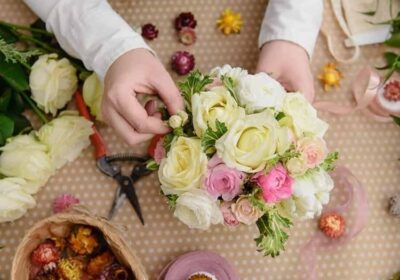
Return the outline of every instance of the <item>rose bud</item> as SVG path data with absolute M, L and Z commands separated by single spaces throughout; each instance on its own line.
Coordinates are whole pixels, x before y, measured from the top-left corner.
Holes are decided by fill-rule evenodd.
M 56 262 L 58 261 L 60 257 L 60 253 L 52 242 L 46 242 L 41 244 L 32 252 L 31 256 L 31 260 L 33 264 L 39 266 L 43 266 L 52 262 Z
M 185 45 L 191 45 L 195 43 L 196 39 L 196 34 L 193 28 L 188 27 L 184 27 L 178 32 L 179 40 L 180 42 Z
M 319 222 L 319 227 L 322 232 L 327 236 L 334 239 L 341 237 L 344 234 L 345 230 L 345 219 L 340 215 L 336 213 L 326 213 L 321 216 Z
M 149 40 L 152 40 L 158 37 L 158 32 L 159 32 L 153 24 L 149 23 L 148 23 L 142 26 L 142 33 L 141 33 L 143 37 Z
M 186 51 L 177 51 L 171 58 L 171 63 L 173 70 L 177 72 L 180 75 L 185 75 L 192 71 L 195 65 L 195 59 L 193 55 Z
M 179 15 L 175 20 L 175 27 L 177 31 L 179 31 L 184 27 L 189 27 L 194 29 L 196 27 L 197 23 L 197 22 L 194 17 L 194 15 L 190 12 L 186 12 L 179 14 Z

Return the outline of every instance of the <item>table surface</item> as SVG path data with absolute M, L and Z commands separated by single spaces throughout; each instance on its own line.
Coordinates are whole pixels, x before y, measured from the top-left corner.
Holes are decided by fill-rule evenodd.
M 387 211 L 388 198 L 400 190 L 398 169 L 400 152 L 399 138 L 400 129 L 393 124 L 377 123 L 358 113 L 343 117 L 321 114 L 330 124 L 327 140 L 331 149 L 337 149 L 341 154 L 341 163 L 346 164 L 363 182 L 369 197 L 370 215 L 368 224 L 364 231 L 348 245 L 335 252 L 321 252 L 317 259 L 320 279 L 352 279 L 387 279 L 400 268 L 400 221 L 390 216 Z M 262 257 L 255 249 L 254 239 L 257 229 L 243 226 L 233 231 L 218 225 L 206 232 L 191 230 L 175 219 L 159 194 L 159 185 L 155 174 L 137 183 L 137 190 L 146 223 L 144 228 L 139 222 L 129 204 L 125 203 L 114 222 L 124 224 L 128 229 L 126 236 L 133 250 L 138 254 L 152 279 L 174 257 L 191 250 L 206 249 L 216 251 L 229 260 L 239 271 L 242 279 L 301 279 L 301 266 L 298 259 L 300 249 L 316 230 L 316 221 L 298 222 L 293 228 L 285 251 L 277 258 Z M 257 58 L 257 36 L 266 4 L 265 0 L 178 0 L 131 1 L 125 0 L 110 1 L 114 7 L 131 25 L 140 26 L 148 22 L 154 23 L 160 29 L 159 38 L 150 43 L 166 66 L 173 51 L 186 49 L 195 54 L 197 67 L 204 72 L 213 67 L 227 63 L 254 70 Z M 106 215 L 116 188 L 115 182 L 99 173 L 92 157 L 93 148 L 88 148 L 79 159 L 60 170 L 36 196 L 38 206 L 21 219 L 13 223 L 0 225 L 0 243 L 7 246 L 0 251 L 0 279 L 9 279 L 9 272 L 14 252 L 25 231 L 37 221 L 51 215 L 51 202 L 60 193 L 72 193 L 79 197 L 83 203 L 99 215 Z M 381 63 L 382 46 L 375 45 L 362 48 L 361 58 L 355 64 L 339 65 L 345 77 L 340 88 L 325 94 L 320 85 L 315 82 L 317 100 L 332 100 L 344 104 L 352 103 L 350 89 L 356 75 L 365 64 L 374 65 Z M 172 22 L 176 15 L 183 11 L 192 11 L 199 22 L 196 28 L 198 40 L 194 46 L 186 47 L 178 43 Z M 215 27 L 215 21 L 224 8 L 232 8 L 241 13 L 244 19 L 244 26 L 240 35 L 225 37 Z M 0 20 L 29 24 L 36 18 L 20 0 L 0 0 Z M 324 24 L 338 48 L 341 55 L 350 56 L 352 52 L 341 47 L 344 38 L 332 14 L 331 8 L 326 1 Z M 316 76 L 325 63 L 334 61 L 328 53 L 325 39 L 319 36 L 312 64 L 313 72 Z M 133 151 L 119 139 L 110 127 L 102 127 L 101 131 L 111 152 Z M 136 152 L 144 152 L 145 144 L 132 150 Z

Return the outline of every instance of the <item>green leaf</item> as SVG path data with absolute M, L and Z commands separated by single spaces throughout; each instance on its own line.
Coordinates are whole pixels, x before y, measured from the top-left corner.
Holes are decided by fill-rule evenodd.
M 12 94 L 11 101 L 9 106 L 9 110 L 15 113 L 19 114 L 25 111 L 26 107 L 26 102 L 25 104 L 24 100 L 18 92 L 13 92 Z
M 271 209 L 264 214 L 256 223 L 259 230 L 260 234 L 255 240 L 258 248 L 258 251 L 263 253 L 266 256 L 271 255 L 269 256 L 275 257 L 279 255 L 281 251 L 285 249 L 285 244 L 288 238 L 288 234 L 284 231 L 292 226 L 292 222 L 287 218 L 280 215 L 276 209 Z
M 158 170 L 159 166 L 154 159 L 149 159 L 146 163 L 146 168 L 151 171 L 155 171 Z
M 29 86 L 27 74 L 24 71 L 22 67 L 18 64 L 7 62 L 6 63 L 4 55 L 0 54 L 0 77 L 8 84 L 14 89 L 17 91 L 22 91 L 29 90 Z
M 400 33 L 393 33 L 391 37 L 384 42 L 387 46 L 395 47 L 399 48 L 400 46 Z
M 391 52 L 385 52 L 384 55 L 384 57 L 388 65 L 392 65 L 399 59 L 399 55 L 395 54 L 397 53 Z
M 169 152 L 171 145 L 172 142 L 175 136 L 173 133 L 170 133 L 164 136 L 164 146 L 167 154 Z
M 280 120 L 286 116 L 284 112 L 279 112 L 275 117 L 275 119 L 279 121 Z
M 214 147 L 217 140 L 221 137 L 227 132 L 227 128 L 225 124 L 226 123 L 221 122 L 217 119 L 215 123 L 216 129 L 217 130 L 213 130 L 209 125 L 203 136 L 201 140 L 201 144 L 205 153 L 208 155 L 213 154 L 215 151 L 215 147 Z
M 238 101 L 236 97 L 235 90 L 235 86 L 234 82 L 232 78 L 228 76 L 222 75 L 221 77 L 221 81 L 222 81 L 225 87 L 237 103 L 238 103 Z
M 336 151 L 328 154 L 324 161 L 321 165 L 321 168 L 328 172 L 333 170 L 335 162 L 339 159 L 339 153 Z
M 0 112 L 6 112 L 9 107 L 12 96 L 11 89 L 7 89 L 7 90 L 3 92 L 3 93 L 0 97 Z
M 211 83 L 213 80 L 209 77 L 211 76 L 201 74 L 201 72 L 197 70 L 196 70 L 189 74 L 189 75 L 185 80 L 185 81 L 179 83 L 178 85 L 186 104 L 188 111 L 191 111 L 191 99 L 194 94 L 199 93 L 204 89 L 206 85 Z
M 2 26 L 0 26 L 0 38 L 4 40 L 5 42 L 10 43 L 14 43 L 16 42 L 18 38 L 11 32 L 6 27 Z
M 13 112 L 9 112 L 8 111 L 7 116 L 13 120 L 14 124 L 14 129 L 13 136 L 20 134 L 21 132 L 30 131 L 31 125 L 30 121 L 23 115 L 21 114 L 17 114 Z
M 400 126 L 400 117 L 392 115 L 391 116 L 392 118 L 397 125 Z
M 13 135 L 14 129 L 14 121 L 10 118 L 7 116 L 3 114 L 0 114 L 0 134 L 2 135 L 0 145 L 1 146 L 5 144 L 5 140 Z

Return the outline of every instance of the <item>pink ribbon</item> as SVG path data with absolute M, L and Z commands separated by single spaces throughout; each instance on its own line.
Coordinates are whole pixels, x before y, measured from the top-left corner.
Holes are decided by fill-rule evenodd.
M 359 110 L 372 119 L 379 122 L 390 122 L 393 120 L 389 117 L 390 113 L 379 104 L 377 96 L 379 91 L 382 87 L 381 80 L 378 74 L 368 66 L 360 71 L 352 87 L 352 92 L 356 102 L 356 106 L 349 106 L 339 105 L 330 101 L 320 101 L 314 102 L 313 106 L 318 110 L 340 115 L 346 115 Z
M 323 213 L 337 213 L 345 217 L 349 215 L 350 208 L 354 205 L 352 221 L 350 225 L 348 217 L 346 219 L 346 227 L 344 235 L 337 239 L 328 238 L 323 232 L 317 231 L 300 252 L 300 260 L 305 270 L 305 275 L 304 279 L 309 280 L 317 280 L 317 275 L 316 256 L 319 251 L 333 250 L 348 243 L 360 233 L 364 228 L 368 219 L 368 206 L 366 194 L 361 182 L 345 167 L 341 166 L 336 168 L 332 175 L 335 180 L 336 189 L 337 188 L 345 194 L 345 201 L 342 203 L 334 207 L 330 206 L 325 209 Z

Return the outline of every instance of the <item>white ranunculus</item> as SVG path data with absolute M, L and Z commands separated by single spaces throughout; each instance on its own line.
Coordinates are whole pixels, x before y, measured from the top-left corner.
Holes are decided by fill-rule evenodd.
M 93 72 L 90 76 L 86 78 L 84 82 L 82 91 L 85 104 L 90 108 L 90 111 L 91 115 L 95 116 L 96 120 L 102 121 L 101 106 L 104 90 L 102 82 L 99 78 L 95 72 Z
M 227 90 L 226 88 L 221 86 L 222 87 L 215 87 L 209 91 L 193 95 L 191 100 L 193 116 L 193 125 L 197 136 L 202 137 L 209 125 L 214 131 L 216 128 L 216 120 L 225 123 L 228 129 L 236 119 L 244 117 L 245 113 L 243 108 L 239 107 L 234 99 Z
M 307 136 L 314 136 L 323 137 L 328 128 L 328 124 L 323 121 L 317 117 L 317 112 L 315 108 L 309 103 L 301 93 L 298 92 L 294 93 L 288 93 L 284 100 L 283 111 L 286 116 L 279 123 L 289 124 L 292 128 L 298 138 L 301 138 Z
M 209 196 L 205 191 L 199 189 L 195 189 L 188 192 L 186 192 L 180 195 L 176 202 L 176 207 L 173 215 L 190 228 L 200 229 L 205 230 L 209 228 L 211 224 L 218 224 L 223 222 L 223 217 L 216 200 Z
M 229 131 L 216 141 L 216 148 L 218 156 L 223 159 L 224 163 L 228 166 L 245 172 L 252 173 L 258 172 L 264 168 L 268 159 L 274 156 L 277 150 L 278 134 L 277 136 L 278 124 L 272 114 L 266 111 L 257 114 L 247 115 L 233 123 Z
M 159 179 L 161 183 L 161 188 L 165 194 L 181 194 L 190 190 L 202 187 L 203 179 L 207 166 L 208 160 L 206 155 L 202 150 L 200 139 L 184 137 L 182 136 L 175 139 L 171 144 L 171 146 L 166 158 L 164 158 L 161 162 L 158 172 Z
M 51 113 L 52 115 L 56 115 L 58 109 L 62 108 L 71 100 L 72 96 L 76 90 L 78 81 L 75 68 L 71 64 L 67 58 L 57 59 L 57 54 L 47 54 L 45 55 L 41 55 L 38 59 L 32 66 L 29 81 L 32 94 L 32 97 L 41 108 L 47 113 Z
M 20 178 L 9 177 L 9 178 L 0 179 L 0 223 L 13 221 L 20 218 L 26 213 L 28 209 L 33 208 L 36 204 L 35 199 L 29 194 L 24 191 L 26 182 L 24 179 Z
M 0 173 L 9 177 L 19 177 L 25 179 L 26 183 L 23 187 L 26 192 L 30 194 L 36 193 L 47 181 L 54 172 L 54 168 L 51 162 L 51 160 L 48 154 L 48 147 L 36 140 L 33 134 L 27 135 L 20 135 L 9 139 L 6 145 L 0 148 L 2 152 L 0 156 Z
M 77 112 L 64 111 L 60 116 L 47 124 L 41 127 L 37 134 L 38 139 L 48 147 L 48 153 L 55 168 L 60 168 L 68 162 L 71 162 L 77 158 L 83 150 L 90 145 L 90 141 L 89 137 L 93 132 L 92 123 L 84 118 L 79 116 Z
M 227 64 L 222 67 L 217 67 L 213 69 L 212 69 L 210 73 L 211 77 L 215 77 L 219 79 L 223 76 L 226 76 L 231 78 L 234 83 L 234 85 L 236 85 L 240 79 L 248 75 L 248 74 L 247 70 L 237 67 L 233 67 Z
M 254 75 L 248 75 L 240 79 L 238 83 L 237 90 L 237 98 L 241 106 L 245 107 L 247 112 L 251 112 L 250 113 L 268 108 L 273 108 L 278 111 L 282 110 L 283 101 L 286 94 L 285 90 L 279 82 L 275 80 L 265 73 L 262 72 Z
M 331 191 L 334 187 L 334 182 L 328 173 L 321 169 L 321 170 L 314 172 L 310 175 L 300 178 L 296 178 L 292 187 L 293 189 L 293 196 L 289 199 L 285 200 L 282 204 L 284 211 L 293 218 L 306 219 L 311 219 L 321 214 L 323 206 L 329 202 L 330 194 Z

